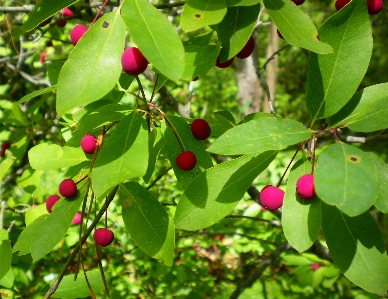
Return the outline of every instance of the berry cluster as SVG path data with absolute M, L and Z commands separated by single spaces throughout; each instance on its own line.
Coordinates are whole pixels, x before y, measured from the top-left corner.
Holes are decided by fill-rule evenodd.
M 252 36 L 251 36 L 244 47 L 243 48 L 236 56 L 237 58 L 244 59 L 250 56 L 253 52 L 255 46 L 255 42 Z M 230 59 L 226 61 L 221 63 L 220 61 L 220 57 L 218 57 L 216 62 L 216 66 L 219 68 L 226 68 L 230 66 L 233 62 L 235 57 L 233 57 Z

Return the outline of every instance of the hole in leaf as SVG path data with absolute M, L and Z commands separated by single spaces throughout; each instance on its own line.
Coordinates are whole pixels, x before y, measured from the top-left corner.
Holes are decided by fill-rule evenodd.
M 104 21 L 102 25 L 103 28 L 108 28 L 109 27 L 109 23 L 105 21 Z
M 201 18 L 202 17 L 201 14 L 197 14 L 199 13 L 195 14 L 195 18 Z

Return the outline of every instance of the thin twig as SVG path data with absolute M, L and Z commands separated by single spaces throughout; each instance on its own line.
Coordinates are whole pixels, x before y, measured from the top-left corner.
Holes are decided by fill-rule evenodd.
M 194 232 L 195 235 L 195 233 L 199 234 L 212 236 L 223 235 L 235 235 L 246 238 L 249 240 L 252 240 L 267 244 L 273 245 L 275 246 L 279 246 L 279 244 L 274 242 L 258 238 L 250 236 L 245 234 L 234 232 L 209 232 L 201 230 L 202 231 L 198 231 Z
M 50 86 L 51 85 L 49 81 L 36 79 L 34 77 L 27 73 L 21 70 L 18 70 L 15 66 L 10 63 L 7 62 L 6 64 L 8 68 L 19 73 L 20 75 L 28 81 L 36 85 L 46 86 Z
M 154 186 L 162 177 L 168 173 L 168 171 L 172 169 L 172 167 L 167 168 L 164 172 L 163 172 L 159 174 L 149 186 L 148 185 L 146 189 L 148 190 Z
M 281 222 L 276 220 L 269 220 L 261 218 L 248 216 L 240 215 L 229 215 L 224 218 L 239 219 L 247 219 L 255 221 L 264 222 L 270 223 L 270 224 L 274 226 L 279 227 L 281 226 Z

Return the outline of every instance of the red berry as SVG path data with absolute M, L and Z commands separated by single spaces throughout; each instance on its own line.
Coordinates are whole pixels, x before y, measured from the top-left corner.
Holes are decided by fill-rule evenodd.
M 126 48 L 122 55 L 121 61 L 123 70 L 128 74 L 132 76 L 136 76 L 144 72 L 148 65 L 148 61 L 147 60 L 143 55 L 138 48 L 134 47 Z
M 59 193 L 64 197 L 69 198 L 74 197 L 77 193 L 77 187 L 73 180 L 71 179 L 65 179 L 60 183 L 59 188 Z
M 3 142 L 1 147 L 5 150 L 10 148 L 11 144 L 11 143 L 6 141 L 4 142 Z
M 177 166 L 182 170 L 187 171 L 192 170 L 196 165 L 196 157 L 194 153 L 190 151 L 184 151 L 177 156 L 176 161 Z
M 105 247 L 109 245 L 113 242 L 114 239 L 114 235 L 112 231 L 107 229 L 102 228 L 98 228 L 94 233 L 93 237 L 96 243 L 97 244 L 101 246 Z
M 66 20 L 62 20 L 62 21 L 56 23 L 56 26 L 60 28 L 62 28 L 66 26 L 67 22 Z
M 270 185 L 268 185 L 261 190 L 260 197 L 260 199 L 261 205 L 270 210 L 275 210 L 279 208 L 283 205 L 284 195 L 284 191 L 277 187 Z
M 315 271 L 321 266 L 317 263 L 316 263 L 312 265 L 311 266 L 311 270 Z
M 77 212 L 73 218 L 72 220 L 72 224 L 77 225 L 81 222 L 82 214 L 78 212 Z
M 292 0 L 295 4 L 299 6 L 300 5 L 304 3 L 306 1 L 304 0 Z
M 196 119 L 192 122 L 191 126 L 191 130 L 194 137 L 199 140 L 203 140 L 207 139 L 210 135 L 211 133 L 211 129 L 209 125 L 206 120 L 200 119 Z
M 40 62 L 44 63 L 45 61 L 46 55 L 47 57 L 47 52 L 45 51 L 41 53 L 39 58 Z
M 241 59 L 244 59 L 250 56 L 251 55 L 253 51 L 255 46 L 255 42 L 252 36 L 251 36 L 244 47 L 243 48 L 236 56 L 237 57 Z
M 50 40 L 46 42 L 46 47 L 50 47 L 54 45 L 53 44 L 51 40 Z
M 73 29 L 72 29 L 70 33 L 70 37 L 71 41 L 74 46 L 78 43 L 79 40 L 84 34 L 88 29 L 89 28 L 84 25 L 80 24 L 76 24 L 78 25 L 75 25 Z
M 371 15 L 378 14 L 383 8 L 383 4 L 384 6 L 383 0 L 367 0 L 368 11 L 369 15 Z
M 69 9 L 68 8 L 64 8 L 61 13 L 64 18 L 71 17 L 75 16 L 74 15 L 73 12 Z
M 52 18 L 53 17 L 51 17 L 47 19 L 38 25 L 40 27 L 41 27 L 45 26 L 51 22 Z
M 314 176 L 311 174 L 306 174 L 304 175 L 298 179 L 296 186 L 296 190 L 299 196 L 303 199 L 308 200 L 313 198 L 316 196 L 314 186 Z
M 93 154 L 97 143 L 97 139 L 94 135 L 88 134 L 87 133 L 82 139 L 80 144 L 83 151 L 88 154 Z
M 226 60 L 228 61 L 222 63 L 220 62 L 220 58 L 218 57 L 216 62 L 216 66 L 219 68 L 226 68 L 230 66 L 233 62 L 234 61 L 234 57 L 233 56 L 230 60 Z
M 46 204 L 46 208 L 49 213 L 53 212 L 52 211 L 52 208 L 54 205 L 60 198 L 58 195 L 52 195 L 47 199 Z
M 280 29 L 277 29 L 277 33 L 280 38 L 283 39 L 284 39 L 284 38 L 280 31 L 278 30 Z
M 351 1 L 349 0 L 338 0 L 335 2 L 335 6 L 337 10 L 337 11 L 341 9 L 343 7 Z

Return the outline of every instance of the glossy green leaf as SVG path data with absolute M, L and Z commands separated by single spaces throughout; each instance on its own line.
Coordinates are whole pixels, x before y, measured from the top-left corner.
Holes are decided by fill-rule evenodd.
M 368 211 L 356 217 L 350 217 L 344 214 L 335 207 L 324 204 L 322 204 L 322 225 L 328 247 L 331 255 L 335 263 L 348 279 L 355 284 L 368 291 L 374 293 L 385 293 L 388 288 L 388 259 L 383 239 L 379 227 Z
M 79 41 L 74 49 L 70 54 L 60 73 L 57 85 L 57 104 L 56 108 L 59 116 L 78 106 L 90 103 L 97 100 L 109 92 L 115 85 L 119 79 L 122 70 L 121 61 L 121 57 L 124 48 L 125 34 L 125 26 L 118 11 L 107 14 L 103 16 L 91 27 L 87 31 Z
M 330 205 L 335 205 L 344 213 L 350 216 L 356 216 L 365 212 L 373 205 L 377 198 L 379 190 L 378 181 L 374 166 L 363 152 L 358 148 L 342 143 L 336 143 L 325 148 L 319 156 L 316 165 L 314 177 L 315 190 L 318 197 L 326 203 Z
M 78 0 L 58 0 L 54 1 L 50 0 L 40 0 L 38 4 L 36 4 L 33 10 L 27 15 L 27 19 L 25 20 L 21 29 L 25 31 L 29 31 L 33 29 L 39 25 L 39 24 L 64 8 L 69 6 Z
M 208 151 L 214 153 L 226 155 L 231 155 L 248 154 L 257 152 L 261 152 L 269 150 L 279 150 L 289 146 L 308 139 L 311 137 L 312 131 L 303 127 L 301 123 L 291 119 L 282 119 L 275 117 L 265 117 L 250 121 L 234 127 L 226 132 L 221 136 L 209 147 Z
M 23 172 L 23 173 L 21 177 L 17 178 L 17 183 L 25 192 L 32 195 L 38 186 L 43 172 L 42 170 L 35 170 L 30 167 Z
M 293 167 L 290 172 L 288 179 L 286 192 L 282 209 L 282 225 L 285 236 L 288 241 L 297 251 L 301 252 L 309 249 L 316 239 L 318 235 L 321 225 L 321 202 L 318 197 L 308 200 L 304 200 L 297 195 L 296 190 L 296 183 L 299 178 L 305 174 L 310 173 L 312 168 L 311 163 L 307 161 L 299 160 Z
M 370 132 L 380 130 L 388 127 L 387 115 L 388 111 L 388 83 L 381 84 L 378 84 L 364 89 L 360 92 L 356 93 L 343 108 L 330 118 L 330 126 L 333 127 L 339 125 L 344 125 L 357 132 Z
M 98 198 L 108 192 L 112 187 L 132 178 L 144 176 L 147 170 L 148 156 L 148 132 L 146 122 L 135 110 L 119 122 L 110 136 L 104 140 L 104 144 L 97 157 L 91 176 L 93 189 Z
M 183 11 L 181 17 L 181 24 L 182 30 L 187 32 L 196 30 L 205 26 L 220 23 L 224 17 L 227 11 L 227 6 L 225 0 L 220 0 L 216 1 L 210 0 L 188 0 L 183 7 Z
M 48 213 L 47 209 L 46 208 L 46 204 L 44 203 L 39 205 L 31 207 L 25 214 L 25 218 L 26 226 L 28 226 L 32 223 L 38 218 L 43 215 L 47 215 Z
M 375 205 L 377 209 L 384 213 L 388 213 L 388 165 L 379 157 L 375 154 L 371 152 L 364 152 L 365 156 L 366 155 L 373 165 L 375 169 L 376 174 L 377 174 L 379 189 L 378 195 L 376 200 Z
M 161 204 L 150 192 L 135 182 L 130 182 L 120 185 L 120 200 L 122 207 L 122 215 L 126 228 L 134 242 L 142 250 L 150 256 L 163 261 L 166 266 L 171 266 L 173 261 L 175 236 L 175 230 L 173 221 Z
M 9 270 L 11 266 L 12 252 L 11 244 L 9 240 L 4 240 L 0 242 L 0 279 L 1 279 L 6 275 Z
M 177 229 L 192 230 L 196 230 L 205 228 L 219 221 L 230 213 L 237 205 L 253 181 L 261 172 L 267 168 L 270 163 L 276 156 L 278 152 L 270 151 L 259 154 L 246 155 L 224 163 L 220 164 L 205 171 L 196 177 L 185 190 L 177 206 L 175 217 L 175 224 Z
M 180 38 L 175 28 L 163 14 L 150 3 L 146 0 L 125 0 L 122 5 L 121 14 L 124 21 L 130 33 L 130 37 L 150 63 L 165 76 L 173 81 L 178 81 L 182 76 L 184 69 L 184 49 Z
M 36 91 L 34 91 L 22 97 L 18 102 L 14 103 L 14 105 L 17 105 L 25 102 L 35 97 L 51 92 L 56 90 L 56 86 L 54 85 L 55 86 L 50 86 L 46 88 L 41 89 Z
M 144 182 L 148 183 L 155 169 L 156 161 L 164 145 L 163 138 L 163 136 L 160 128 L 154 128 L 152 132 L 149 135 L 149 156 L 147 172 L 146 173 L 143 177 Z
M 78 276 L 76 281 L 74 281 L 74 274 L 64 276 L 55 292 L 51 297 L 54 298 L 70 299 L 77 298 L 84 298 L 90 296 L 90 291 L 87 284 L 85 277 L 81 272 Z M 100 271 L 85 271 L 87 277 L 93 291 L 96 294 L 103 292 L 104 286 L 101 275 Z
M 71 224 L 73 217 L 79 210 L 84 197 L 85 196 L 86 188 L 82 188 L 82 184 L 77 186 L 82 189 L 78 192 L 76 197 L 68 199 L 66 198 L 61 198 L 55 205 L 55 207 L 46 219 L 40 224 L 35 233 L 35 237 L 31 242 L 31 255 L 34 261 L 37 261 L 45 256 L 62 240 Z
M 11 267 L 6 274 L 0 280 L 0 286 L 3 286 L 10 289 L 13 286 L 14 282 L 14 277 L 13 272 Z
M 184 118 L 173 116 L 167 116 L 181 140 L 185 149 L 191 151 L 196 155 L 197 163 L 195 168 L 189 171 L 182 171 L 176 164 L 176 158 L 182 151 L 176 137 L 170 127 L 166 125 L 166 121 L 162 122 L 162 129 L 164 145 L 166 151 L 172 167 L 178 180 L 178 183 L 181 189 L 185 189 L 192 180 L 204 170 L 213 166 L 210 154 L 206 152 L 206 146 L 204 142 L 193 137 L 190 126 L 185 120 Z
M 1 161 L 0 164 L 0 181 L 2 181 L 7 174 L 13 164 L 16 160 L 8 156 L 6 156 L 6 158 Z
M 317 38 L 317 30 L 308 15 L 306 14 L 290 0 L 264 0 L 264 5 L 271 18 L 287 42 L 291 45 L 301 47 L 313 52 L 324 54 L 333 53 L 333 48 L 327 43 Z
M 29 150 L 28 155 L 30 164 L 33 169 L 44 170 L 69 167 L 80 163 L 88 159 L 87 158 L 81 148 L 82 147 L 75 148 L 63 146 L 63 147 L 53 144 L 42 143 L 35 146 Z
M 228 130 L 232 128 L 236 125 L 235 120 L 233 116 L 229 111 L 225 110 L 226 111 L 218 111 L 214 113 L 213 114 L 217 120 L 217 121 L 210 122 L 209 124 L 211 128 L 211 136 L 214 137 L 218 137 L 225 133 Z
M 7 230 L 3 229 L 0 229 L 0 242 L 4 240 L 8 240 L 8 234 Z
M 261 0 L 226 0 L 228 8 L 230 6 L 251 6 L 257 4 L 261 2 Z
M 57 84 L 60 72 L 65 62 L 63 61 L 54 61 L 47 65 L 47 74 L 51 85 L 55 85 Z
M 221 42 L 220 61 L 223 62 L 228 60 L 235 56 L 245 45 L 252 34 L 254 27 L 256 24 L 260 8 L 260 4 L 250 6 L 242 6 L 228 7 L 227 13 L 220 24 L 209 26 L 217 32 L 218 38 Z
M 369 17 L 365 1 L 352 1 L 328 19 L 319 30 L 320 41 L 329 43 L 333 48 L 334 54 L 325 55 L 310 53 L 307 78 L 306 105 L 314 123 L 316 119 L 327 117 L 332 115 L 341 109 L 350 99 L 353 96 L 366 72 L 372 52 L 373 41 Z

